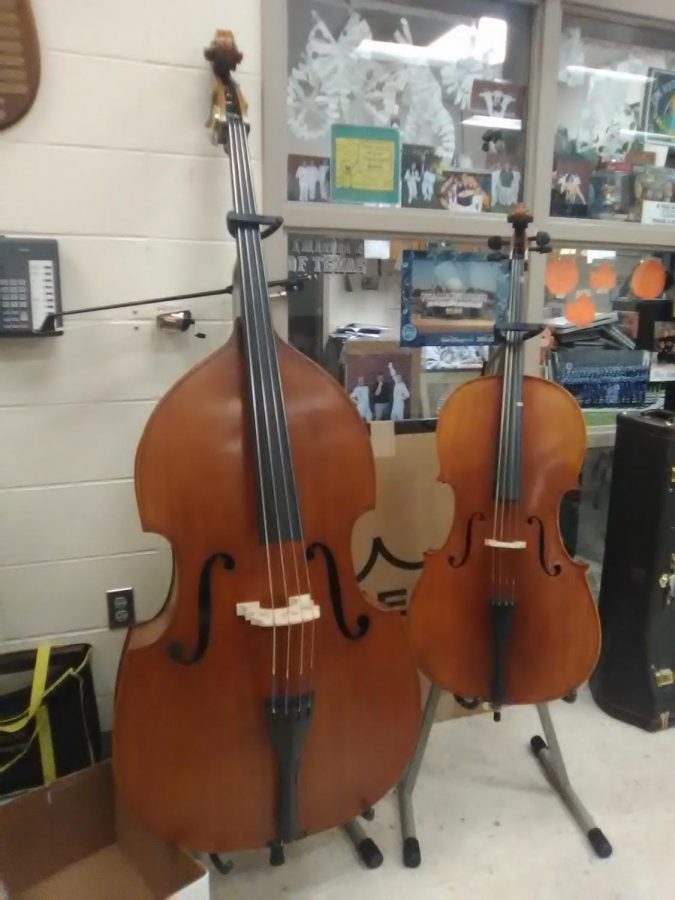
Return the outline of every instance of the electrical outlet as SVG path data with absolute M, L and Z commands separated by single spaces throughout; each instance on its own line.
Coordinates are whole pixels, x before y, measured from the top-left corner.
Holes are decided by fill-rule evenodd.
M 109 629 L 115 629 L 126 628 L 135 625 L 134 590 L 130 587 L 125 588 L 113 589 L 106 592 L 108 611 Z

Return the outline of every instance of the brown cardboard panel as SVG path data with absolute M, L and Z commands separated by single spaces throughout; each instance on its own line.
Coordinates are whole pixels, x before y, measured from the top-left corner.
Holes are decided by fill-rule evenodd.
M 59 780 L 49 787 L 40 789 L 0 806 L 0 878 L 12 898 L 62 900 L 119 900 L 129 898 L 135 900 L 160 900 L 181 895 L 182 889 L 203 880 L 203 896 L 208 896 L 205 869 L 189 855 L 158 840 L 116 804 L 111 763 L 107 761 Z
M 17 894 L 17 900 L 100 900 L 155 900 L 166 896 L 166 894 L 158 894 L 151 890 L 134 864 L 127 858 L 119 845 L 112 844 L 66 867 L 48 878 Z
M 24 891 L 31 885 L 44 880 L 58 871 L 100 850 L 114 841 L 114 807 L 112 782 L 108 766 L 99 765 L 56 781 L 51 787 L 31 792 L 0 807 L 0 874 L 10 893 Z
M 438 481 L 438 466 L 435 433 L 396 434 L 394 453 L 375 455 L 377 486 L 376 508 L 363 516 L 356 524 L 352 538 L 352 554 L 356 573 L 360 572 L 369 559 L 374 540 L 379 537 L 387 549 L 397 559 L 408 562 L 422 562 L 425 551 L 443 546 L 451 527 L 454 510 L 453 492 L 450 487 Z M 408 601 L 421 570 L 400 568 L 380 557 L 361 585 L 362 589 L 375 599 L 380 592 L 404 591 Z M 443 695 L 436 716 L 437 722 L 470 714 L 449 695 Z M 428 692 L 429 682 L 420 674 L 423 703 Z M 355 349 L 360 342 L 354 342 Z
M 145 883 L 151 892 L 148 896 L 164 898 L 174 895 L 187 884 L 191 883 L 203 875 L 203 868 L 191 857 L 174 847 L 169 846 L 156 838 L 138 823 L 123 807 L 117 797 L 116 816 L 118 846 L 125 856 L 142 875 Z

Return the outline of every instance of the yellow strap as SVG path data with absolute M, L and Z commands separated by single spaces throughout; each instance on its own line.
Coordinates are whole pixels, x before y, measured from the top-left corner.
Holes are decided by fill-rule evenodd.
M 28 753 L 36 737 L 38 738 L 44 784 L 52 783 L 56 778 L 55 758 L 48 710 L 43 704 L 44 699 L 69 676 L 78 677 L 89 661 L 92 650 L 88 650 L 79 666 L 67 669 L 48 689 L 46 685 L 49 666 L 50 646 L 45 644 L 37 648 L 30 699 L 28 710 L 20 718 L 4 723 L 0 722 L 0 732 L 14 733 L 27 725 L 31 719 L 35 718 L 35 727 L 28 741 L 16 755 L 0 766 L 0 775 L 7 771 Z M 89 751 L 93 763 L 93 752 Z
M 64 671 L 61 676 L 57 679 L 47 688 L 43 690 L 41 701 L 45 699 L 70 676 L 78 676 L 86 666 L 89 661 L 91 654 L 91 648 L 86 653 L 81 663 L 75 668 L 69 668 Z M 17 717 L 13 717 L 5 720 L 0 719 L 0 733 L 14 733 L 22 729 L 30 720 L 34 715 L 29 704 L 28 709 Z M 33 687 L 35 684 L 36 672 L 34 669 L 34 676 Z M 37 669 L 38 662 L 36 657 L 35 669 Z M 47 672 L 48 670 L 48 656 L 47 658 Z M 38 648 L 38 655 L 40 652 L 40 648 Z M 45 645 L 48 651 L 48 645 Z
M 43 778 L 43 783 L 47 785 L 56 780 L 56 769 L 50 722 L 48 710 L 46 706 L 41 706 L 36 713 L 36 721 Z
M 29 707 L 25 714 L 18 719 L 0 726 L 0 730 L 6 733 L 12 734 L 22 730 L 35 715 L 44 698 L 49 664 L 50 648 L 49 644 L 41 644 L 37 649 Z

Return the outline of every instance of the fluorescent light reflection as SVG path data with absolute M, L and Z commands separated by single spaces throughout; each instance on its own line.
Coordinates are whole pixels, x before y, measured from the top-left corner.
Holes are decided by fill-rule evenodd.
M 475 115 L 462 121 L 462 125 L 507 130 L 513 130 L 518 131 L 522 130 L 522 121 L 521 119 L 479 115 Z
M 630 72 L 618 71 L 609 69 L 597 68 L 581 65 L 568 65 L 565 70 L 575 73 L 594 75 L 611 80 L 636 81 L 636 82 L 645 83 L 653 81 L 653 77 Z
M 505 20 L 488 17 L 480 17 L 477 26 L 457 25 L 426 46 L 420 46 L 396 42 L 376 41 L 368 39 L 362 40 L 354 52 L 357 56 L 385 61 L 392 60 L 421 65 L 432 63 L 443 64 L 471 58 L 481 59 L 490 65 L 500 65 L 505 61 L 508 27 Z

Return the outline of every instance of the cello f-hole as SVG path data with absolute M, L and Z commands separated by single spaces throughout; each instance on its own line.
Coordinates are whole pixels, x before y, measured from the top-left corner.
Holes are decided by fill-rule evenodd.
M 560 575 L 562 568 L 559 563 L 549 564 L 547 560 L 545 533 L 543 522 L 537 516 L 530 516 L 527 520 L 528 524 L 535 524 L 539 526 L 539 554 L 542 567 L 547 575 L 554 577 Z
M 222 561 L 224 569 L 229 571 L 235 568 L 235 561 L 233 557 L 225 553 L 219 552 L 214 554 L 205 562 L 200 575 L 199 584 L 198 615 L 198 631 L 195 649 L 190 653 L 186 653 L 182 643 L 175 641 L 170 644 L 168 650 L 169 655 L 173 661 L 182 665 L 193 665 L 202 659 L 208 647 L 210 635 L 211 615 L 211 576 L 213 567 L 218 560 Z
M 474 521 L 485 521 L 485 514 L 477 512 L 470 517 L 467 524 L 464 552 L 458 562 L 454 554 L 448 556 L 448 562 L 452 568 L 460 568 L 465 564 L 471 551 L 473 526 Z
M 365 636 L 370 626 L 370 618 L 366 615 L 361 615 L 356 619 L 356 630 L 351 630 L 345 619 L 342 598 L 339 576 L 335 560 L 331 551 L 325 544 L 318 542 L 307 548 L 306 556 L 308 561 L 314 560 L 317 550 L 321 551 L 324 558 L 329 586 L 329 592 L 336 622 L 341 633 L 350 640 L 358 640 Z

